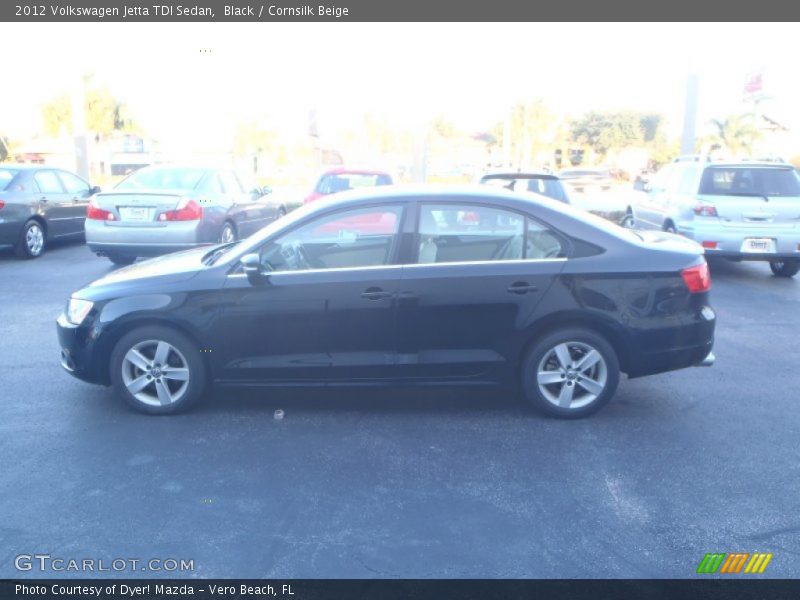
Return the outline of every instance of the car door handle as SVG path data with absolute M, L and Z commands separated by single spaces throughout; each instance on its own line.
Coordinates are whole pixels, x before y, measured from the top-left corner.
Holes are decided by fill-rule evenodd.
M 529 284 L 526 282 L 514 282 L 507 290 L 508 292 L 518 294 L 524 294 L 530 292 L 534 292 L 538 291 L 538 287 L 534 285 Z
M 41 197 L 40 200 L 40 202 L 42 202 L 46 203 L 48 201 L 47 197 Z
M 380 288 L 375 287 L 371 287 L 364 291 L 361 295 L 361 297 L 370 300 L 378 300 L 390 298 L 394 295 L 390 292 L 384 291 Z

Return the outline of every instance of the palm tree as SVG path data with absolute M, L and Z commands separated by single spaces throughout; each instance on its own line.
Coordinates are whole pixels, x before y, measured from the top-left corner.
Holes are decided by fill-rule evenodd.
M 750 114 L 728 116 L 725 120 L 713 119 L 709 122 L 714 126 L 715 132 L 708 141 L 717 145 L 735 155 L 751 153 L 754 145 L 761 137 L 761 133 L 755 125 L 754 116 Z

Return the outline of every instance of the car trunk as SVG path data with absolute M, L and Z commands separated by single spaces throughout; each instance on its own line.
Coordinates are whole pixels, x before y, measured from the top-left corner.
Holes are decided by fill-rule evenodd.
M 93 201 L 99 208 L 112 212 L 116 218 L 114 221 L 107 221 L 107 225 L 134 226 L 145 226 L 150 224 L 155 226 L 159 215 L 167 211 L 176 209 L 184 196 L 180 192 L 172 193 L 141 191 L 132 192 L 109 192 L 98 194 Z

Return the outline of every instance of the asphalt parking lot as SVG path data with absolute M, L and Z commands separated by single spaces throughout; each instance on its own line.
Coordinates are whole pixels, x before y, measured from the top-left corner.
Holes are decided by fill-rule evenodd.
M 773 552 L 765 577 L 794 577 L 800 570 L 800 420 L 796 337 L 800 328 L 800 280 L 772 278 L 766 263 L 713 265 L 712 302 L 718 314 L 716 365 L 623 382 L 614 401 L 593 418 L 575 422 L 555 421 L 526 411 L 508 392 L 463 390 L 218 392 L 191 413 L 174 417 L 148 417 L 131 412 L 106 389 L 82 383 L 61 371 L 54 321 L 72 290 L 113 268 L 77 244 L 54 246 L 38 261 L 21 261 L 0 249 L 0 358 L 0 577 L 79 576 L 75 573 L 21 573 L 14 568 L 15 555 L 45 553 L 66 558 L 193 558 L 197 577 L 601 577 L 692 577 L 705 552 Z M 286 411 L 283 421 L 272 418 L 276 408 Z

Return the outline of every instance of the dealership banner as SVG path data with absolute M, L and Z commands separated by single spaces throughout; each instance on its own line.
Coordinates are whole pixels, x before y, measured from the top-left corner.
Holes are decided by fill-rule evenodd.
M 593 600 L 604 599 L 623 600 L 629 598 L 728 600 L 749 599 L 774 600 L 799 597 L 800 581 L 791 580 L 698 578 L 681 580 L 373 580 L 206 580 L 202 579 L 164 580 L 115 580 L 111 579 L 79 580 L 0 580 L 0 599 L 74 600 L 95 598 L 109 600 L 161 598 L 204 600 L 238 600 L 278 598 L 282 600 L 402 600 L 438 600 L 444 598 L 499 600 L 542 598 L 548 600 Z
M 405 21 L 409 22 L 532 21 L 788 21 L 800 18 L 800 4 L 780 0 L 763 0 L 757 4 L 708 0 L 701 3 L 678 0 L 667 2 L 642 2 L 638 0 L 572 0 L 568 2 L 522 2 L 518 0 L 465 1 L 451 0 L 338 0 L 277 2 L 249 0 L 160 0 L 44 0 L 27 2 L 3 0 L 0 4 L 0 21 L 56 22 L 79 21 L 157 22 L 162 21 L 187 22 L 264 22 Z

